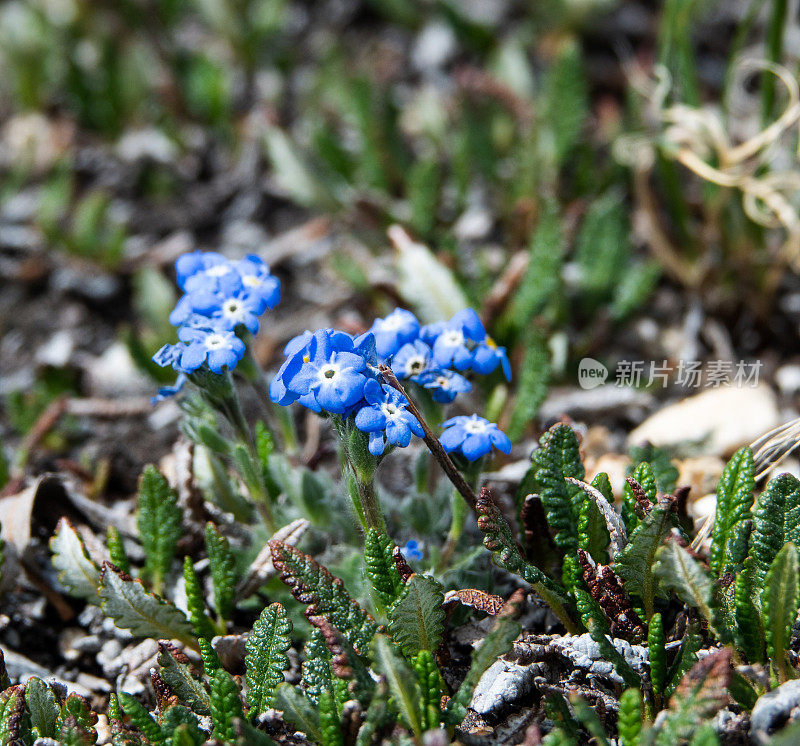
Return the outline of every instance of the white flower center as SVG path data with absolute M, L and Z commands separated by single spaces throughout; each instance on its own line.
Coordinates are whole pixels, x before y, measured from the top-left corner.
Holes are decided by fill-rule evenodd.
M 205 345 L 209 350 L 213 350 L 225 348 L 229 346 L 227 338 L 223 335 L 218 333 L 214 333 L 207 336 L 205 340 Z
M 437 385 L 441 388 L 446 389 L 450 387 L 450 379 L 444 376 L 438 376 L 435 381 Z
M 381 321 L 380 326 L 380 331 L 395 331 L 401 328 L 404 323 L 404 318 L 398 314 L 392 314 Z
M 229 299 L 223 303 L 222 308 L 225 317 L 236 320 L 241 320 L 244 315 L 244 308 L 240 301 L 235 299 Z
M 224 263 L 222 264 L 215 265 L 205 270 L 205 274 L 211 277 L 221 277 L 227 274 L 231 271 L 230 265 Z
M 461 346 L 464 342 L 464 337 L 462 332 L 457 330 L 451 330 L 444 333 L 443 337 L 447 346 Z
M 426 365 L 426 361 L 424 357 L 419 354 L 408 359 L 405 366 L 405 372 L 407 376 L 415 375 L 424 369 Z
M 482 422 L 478 420 L 471 420 L 464 425 L 464 431 L 469 434 L 478 434 L 482 433 L 486 431 L 486 423 Z
M 329 363 L 322 367 L 319 371 L 318 376 L 323 382 L 330 381 L 340 374 L 340 370 L 339 366 L 333 363 Z
M 395 419 L 399 419 L 402 413 L 402 409 L 396 406 L 394 403 L 388 402 L 380 405 L 380 409 L 383 414 L 388 418 L 393 420 Z
M 242 284 L 247 287 L 252 288 L 260 287 L 263 283 L 262 279 L 255 275 L 246 275 L 242 277 Z

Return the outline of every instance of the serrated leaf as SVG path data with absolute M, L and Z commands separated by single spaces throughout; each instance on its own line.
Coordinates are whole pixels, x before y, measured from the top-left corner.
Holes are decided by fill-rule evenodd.
M 691 607 L 698 609 L 708 622 L 713 626 L 712 597 L 712 582 L 706 572 L 691 556 L 687 550 L 673 540 L 659 548 L 656 554 L 656 562 L 653 572 L 659 578 L 664 587 L 675 592 L 680 599 Z
M 637 505 L 633 489 L 626 480 L 623 490 L 621 515 L 628 534 L 632 534 L 640 521 L 637 511 Z M 631 476 L 636 481 L 652 504 L 656 504 L 657 494 L 657 489 L 655 476 L 652 466 L 647 462 L 641 462 L 634 470 Z
M 205 736 L 199 727 L 198 717 L 186 707 L 179 705 L 174 705 L 167 708 L 161 717 L 160 728 L 166 740 L 166 746 L 201 746 L 206 740 Z
M 243 713 L 238 684 L 229 673 L 220 667 L 216 669 L 210 677 L 209 687 L 210 709 L 211 718 L 213 725 L 213 735 L 223 741 L 229 742 L 234 740 L 235 736 L 234 720 L 243 719 Z
M 323 738 L 320 728 L 319 715 L 315 707 L 298 688 L 288 683 L 284 683 L 279 685 L 276 691 L 274 704 L 275 708 L 283 712 L 284 718 L 307 736 L 311 740 L 317 743 L 323 743 Z
M 214 524 L 209 522 L 206 526 L 205 533 L 205 541 L 214 593 L 214 600 L 217 613 L 222 620 L 228 620 L 232 614 L 235 603 L 237 581 L 236 562 L 227 539 L 218 530 Z
M 422 650 L 435 651 L 438 647 L 443 636 L 445 618 L 443 589 L 440 583 L 430 576 L 414 574 L 407 581 L 400 597 L 390 610 L 389 629 L 393 638 L 400 646 L 406 656 L 414 656 Z
M 544 335 L 533 328 L 526 333 L 525 351 L 516 400 L 507 432 L 511 440 L 517 440 L 536 416 L 540 407 L 547 395 L 551 372 L 551 353 Z
M 320 695 L 327 690 L 335 693 L 338 701 L 342 703 L 350 698 L 347 689 L 347 682 L 335 676 L 332 670 L 332 656 L 324 638 L 319 629 L 315 628 L 304 648 L 304 660 L 302 666 L 302 679 L 306 695 L 314 704 L 318 703 Z
M 403 658 L 398 647 L 382 634 L 376 635 L 371 647 L 376 670 L 386 678 L 393 706 L 399 715 L 402 723 L 411 730 L 418 739 L 422 736 L 422 728 L 423 718 L 420 708 L 422 694 L 413 671 Z
M 97 566 L 89 557 L 80 537 L 66 518 L 61 518 L 54 535 L 50 541 L 50 548 L 53 554 L 52 563 L 58 573 L 59 582 L 73 595 L 84 598 L 96 604 L 101 603 L 97 594 L 98 585 L 100 578 L 100 570 Z
M 367 532 L 364 545 L 364 557 L 367 577 L 376 601 L 385 609 L 391 606 L 397 599 L 398 595 L 402 592 L 404 585 L 391 554 L 394 544 L 389 537 L 371 527 Z
M 786 653 L 789 643 L 792 625 L 797 617 L 799 589 L 798 582 L 798 558 L 796 546 L 790 542 L 783 546 L 774 559 L 766 575 L 761 597 L 767 653 L 778 673 L 780 682 L 786 681 Z
M 726 546 L 734 527 L 749 517 L 753 501 L 753 493 L 755 486 L 755 470 L 752 450 L 748 447 L 743 447 L 736 452 L 726 465 L 716 489 L 717 500 L 714 527 L 709 558 L 709 564 L 713 572 L 720 576 L 728 564 L 726 553 Z
M 209 714 L 209 695 L 202 681 L 192 674 L 190 666 L 177 660 L 173 654 L 166 648 L 161 648 L 158 657 L 158 662 L 160 666 L 159 673 L 163 681 L 177 696 L 179 700 L 187 705 L 195 712 L 201 715 Z
M 104 613 L 113 620 L 118 627 L 129 630 L 138 636 L 159 639 L 177 639 L 196 647 L 191 625 L 181 611 L 171 603 L 148 592 L 139 580 L 131 579 L 115 571 L 110 565 L 106 564 L 101 574 L 99 595 Z
M 289 667 L 289 660 L 285 653 L 291 646 L 291 637 L 292 625 L 282 605 L 278 603 L 273 603 L 262 611 L 246 643 L 247 654 L 245 658 L 247 691 L 246 701 L 255 715 L 265 711 L 271 706 L 276 688 L 284 680 L 283 671 Z
M 750 537 L 750 553 L 745 566 L 752 575 L 754 587 L 763 587 L 764 578 L 771 564 L 785 543 L 791 542 L 796 545 L 800 544 L 800 481 L 792 475 L 783 474 L 772 479 L 758 498 L 753 516 L 753 528 Z
M 640 523 L 629 537 L 629 542 L 625 548 L 615 559 L 613 571 L 625 581 L 624 585 L 627 592 L 642 599 L 647 618 L 652 617 L 653 601 L 656 591 L 657 579 L 653 574 L 653 565 L 656 553 L 675 523 L 674 515 L 667 509 L 656 507 Z
M 559 167 L 576 145 L 589 110 L 588 96 L 580 44 L 569 38 L 563 44 L 549 70 L 545 86 L 545 120 L 552 139 L 554 166 Z
M 127 692 L 120 692 L 118 696 L 121 705 L 125 713 L 130 719 L 133 725 L 147 738 L 149 743 L 156 744 L 164 744 L 167 740 L 152 715 L 137 699 Z
M 137 524 L 141 543 L 145 554 L 145 574 L 151 581 L 156 592 L 160 592 L 175 555 L 178 540 L 182 532 L 182 511 L 177 502 L 177 495 L 163 475 L 153 465 L 148 465 L 143 472 L 139 483 Z
M 737 574 L 734 586 L 734 638 L 738 649 L 744 653 L 750 663 L 762 662 L 764 657 L 764 643 L 759 612 L 755 600 L 759 596 L 754 591 L 749 573 L 744 571 Z
M 25 684 L 25 698 L 31 720 L 31 724 L 35 735 L 39 737 L 52 738 L 56 736 L 56 723 L 60 712 L 60 708 L 55 695 L 51 688 L 39 678 L 33 677 Z

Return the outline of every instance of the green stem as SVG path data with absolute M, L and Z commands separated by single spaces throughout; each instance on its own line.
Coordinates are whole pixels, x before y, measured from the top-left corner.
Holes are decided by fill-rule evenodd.
M 469 513 L 468 507 L 460 495 L 457 490 L 453 490 L 451 497 L 451 522 L 447 537 L 440 556 L 436 569 L 437 574 L 441 574 L 449 567 L 451 560 L 464 529 L 466 519 Z

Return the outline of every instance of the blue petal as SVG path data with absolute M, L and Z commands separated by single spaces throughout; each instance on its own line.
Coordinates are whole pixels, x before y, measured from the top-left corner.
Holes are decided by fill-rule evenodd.
M 462 428 L 452 427 L 443 432 L 439 439 L 445 451 L 452 451 L 457 449 L 463 442 L 466 436 Z
M 466 458 L 470 461 L 474 461 L 488 453 L 491 449 L 491 443 L 487 434 L 485 433 L 469 434 L 461 445 L 461 451 Z
M 386 421 L 386 416 L 379 410 L 371 406 L 366 406 L 359 410 L 355 416 L 355 423 L 357 428 L 365 432 L 372 432 L 385 429 Z
M 381 455 L 384 451 L 385 447 L 385 440 L 382 432 L 371 432 L 369 436 L 368 450 L 372 455 L 377 456 Z
M 202 365 L 206 358 L 207 351 L 204 344 L 200 342 L 192 342 L 182 352 L 180 360 L 180 367 L 182 371 L 189 372 L 194 371 Z

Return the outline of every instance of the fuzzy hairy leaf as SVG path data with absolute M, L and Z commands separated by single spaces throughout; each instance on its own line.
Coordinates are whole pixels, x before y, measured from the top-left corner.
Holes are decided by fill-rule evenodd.
M 762 662 L 764 658 L 764 643 L 759 612 L 754 602 L 755 594 L 750 577 L 750 572 L 741 572 L 736 576 L 734 588 L 734 638 L 738 649 L 745 653 L 749 662 L 754 663 Z
M 656 504 L 657 494 L 656 480 L 651 464 L 647 462 L 641 462 L 634 470 L 631 476 L 640 486 L 651 503 Z M 621 515 L 629 536 L 639 524 L 640 520 L 637 511 L 637 505 L 633 489 L 627 481 L 623 489 L 623 495 Z
M 55 534 L 50 541 L 50 548 L 53 554 L 52 561 L 54 567 L 57 571 L 59 581 L 72 595 L 86 599 L 95 604 L 100 604 L 97 590 L 100 579 L 100 570 L 97 566 L 89 557 L 82 540 L 67 518 L 60 518 Z
M 777 671 L 781 681 L 786 680 L 786 651 L 789 643 L 792 625 L 797 616 L 799 592 L 798 554 L 796 546 L 790 542 L 783 546 L 774 559 L 766 575 L 765 582 L 761 595 L 767 655 Z
M 30 715 L 32 727 L 35 735 L 39 737 L 55 737 L 57 720 L 60 712 L 60 708 L 56 697 L 52 689 L 39 678 L 33 677 L 27 683 L 25 687 L 25 701 Z
M 675 523 L 674 515 L 667 508 L 655 507 L 641 522 L 629 537 L 629 541 L 626 547 L 615 559 L 614 572 L 622 578 L 627 592 L 642 599 L 647 617 L 652 616 L 652 609 L 656 588 L 656 579 L 653 574 L 653 565 L 656 553 Z
M 665 588 L 673 590 L 680 599 L 691 607 L 697 608 L 713 627 L 714 619 L 712 608 L 712 581 L 705 571 L 691 556 L 687 550 L 673 540 L 660 547 L 656 554 L 656 562 L 653 572 L 658 577 Z
M 148 592 L 139 580 L 135 580 L 118 572 L 107 563 L 101 573 L 99 592 L 103 612 L 114 621 L 118 627 L 129 630 L 138 636 L 160 639 L 177 639 L 195 645 L 192 627 L 182 612 L 171 603 Z
M 161 588 L 174 558 L 178 540 L 182 532 L 182 511 L 178 504 L 177 495 L 163 475 L 151 464 L 144 469 L 139 482 L 137 525 L 140 539 L 145 555 L 145 572 L 158 592 Z
M 234 608 L 237 582 L 236 563 L 228 542 L 227 538 L 222 535 L 214 524 L 210 522 L 205 527 L 205 541 L 214 594 L 214 603 L 217 613 L 222 620 L 229 620 Z
M 780 550 L 787 541 L 800 545 L 800 481 L 792 475 L 784 474 L 771 479 L 758 499 L 753 516 L 753 527 L 750 539 L 750 554 L 745 565 L 752 574 L 754 587 L 763 587 L 763 581 L 770 566 Z
M 724 648 L 710 654 L 698 662 L 683 676 L 670 701 L 668 714 L 655 736 L 655 746 L 673 746 L 682 740 L 691 738 L 694 732 L 701 723 L 714 715 L 728 703 L 729 697 L 727 690 L 730 680 L 732 670 L 730 661 L 731 653 L 730 648 Z
M 619 701 L 618 728 L 620 746 L 639 746 L 639 738 L 642 727 L 642 702 L 641 693 L 638 687 L 633 687 L 625 690 L 622 694 Z
M 210 678 L 210 712 L 213 725 L 213 735 L 223 741 L 233 741 L 235 737 L 235 731 L 234 720 L 244 718 L 239 691 L 239 687 L 233 677 L 222 668 L 217 668 Z
M 417 738 L 421 738 L 423 730 L 423 715 L 421 711 L 422 695 L 420 688 L 414 673 L 402 656 L 398 647 L 382 634 L 378 634 L 373 641 L 371 649 L 375 667 L 378 672 L 385 677 L 389 690 L 392 705 L 400 717 L 401 722 L 414 733 Z
M 320 728 L 319 714 L 315 703 L 310 702 L 308 698 L 295 686 L 287 683 L 281 683 L 276 690 L 274 707 L 282 711 L 285 719 L 316 743 L 323 743 L 323 738 Z
M 481 491 L 475 508 L 478 516 L 478 527 L 485 534 L 484 545 L 492 554 L 494 562 L 510 572 L 520 575 L 542 598 L 571 632 L 577 632 L 577 627 L 568 612 L 571 602 L 562 587 L 524 559 L 519 546 L 514 539 L 510 527 L 492 498 L 488 489 L 484 487 Z
M 737 451 L 725 466 L 716 490 L 717 498 L 715 519 L 709 558 L 709 565 L 714 573 L 721 575 L 728 563 L 726 548 L 733 527 L 749 517 L 753 501 L 753 492 L 755 488 L 755 472 L 752 449 L 744 447 Z
M 440 644 L 444 630 L 445 617 L 443 588 L 440 583 L 430 576 L 414 574 L 408 580 L 400 597 L 390 610 L 389 630 L 393 638 L 400 646 L 406 656 L 414 656 L 422 650 L 434 651 Z
M 730 572 L 736 574 L 740 573 L 743 567 L 748 554 L 749 548 L 750 536 L 752 532 L 753 522 L 751 518 L 747 518 L 732 526 L 725 547 L 723 572 Z
M 309 605 L 306 611 L 307 616 L 324 616 L 342 633 L 357 652 L 365 652 L 379 627 L 367 612 L 362 609 L 350 596 L 345 589 L 341 579 L 333 577 L 328 570 L 317 563 L 313 558 L 278 540 L 273 540 L 269 543 L 274 566 L 281 574 L 281 578 L 298 601 Z
M 160 644 L 160 651 L 158 656 L 159 672 L 162 680 L 179 699 L 198 714 L 205 715 L 209 713 L 209 694 L 202 681 L 194 675 L 188 662 L 181 662 L 169 648 Z
M 127 692 L 120 692 L 118 696 L 121 706 L 133 725 L 153 744 L 162 744 L 166 743 L 166 738 L 153 717 L 141 703 L 137 699 Z
M 366 572 L 370 587 L 385 610 L 393 604 L 402 591 L 404 585 L 392 556 L 394 544 L 386 534 L 379 532 L 375 528 L 370 528 L 365 536 L 364 555 Z
M 291 646 L 292 625 L 282 605 L 278 603 L 273 603 L 262 611 L 246 643 L 247 654 L 245 658 L 247 691 L 246 702 L 255 714 L 259 714 L 267 710 L 271 705 L 276 687 L 284 680 L 283 671 L 288 668 L 289 661 L 285 653 Z
M 565 552 L 574 553 L 578 546 L 577 526 L 580 488 L 567 482 L 566 478 L 571 477 L 582 481 L 586 473 L 580 458 L 579 442 L 573 429 L 567 425 L 559 423 L 543 434 L 540 440 L 540 447 L 533 452 L 532 460 L 536 469 L 535 476 L 536 483 L 556 545 Z

